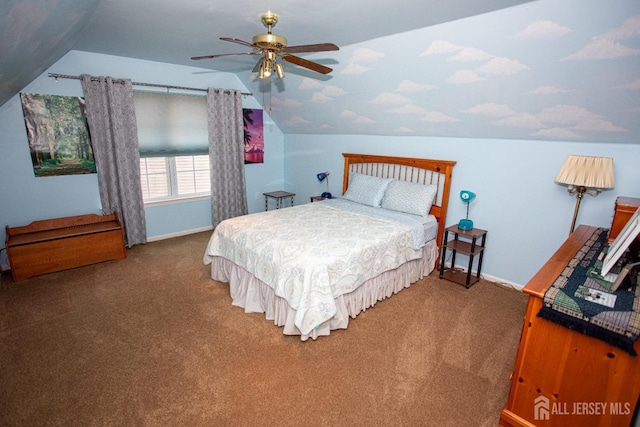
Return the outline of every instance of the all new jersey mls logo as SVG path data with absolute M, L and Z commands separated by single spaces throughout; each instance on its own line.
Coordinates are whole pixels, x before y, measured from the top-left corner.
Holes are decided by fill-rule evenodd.
M 538 396 L 534 401 L 534 420 L 549 420 L 550 412 L 549 399 L 544 396 Z

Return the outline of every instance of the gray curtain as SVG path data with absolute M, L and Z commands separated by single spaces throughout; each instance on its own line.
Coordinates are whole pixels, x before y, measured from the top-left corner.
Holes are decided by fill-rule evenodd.
M 146 243 L 146 224 L 140 178 L 140 167 L 137 131 L 132 85 L 130 80 L 115 80 L 110 77 L 94 77 L 82 75 L 82 86 L 86 103 L 87 117 L 97 169 L 99 188 L 103 212 L 107 214 L 117 213 L 123 225 L 127 248 L 137 244 Z
M 212 221 L 214 228 L 223 220 L 248 213 L 244 164 L 244 132 L 241 93 L 237 91 L 224 90 L 209 88 L 207 94 L 208 124 L 209 152 L 211 169 L 211 187 Z

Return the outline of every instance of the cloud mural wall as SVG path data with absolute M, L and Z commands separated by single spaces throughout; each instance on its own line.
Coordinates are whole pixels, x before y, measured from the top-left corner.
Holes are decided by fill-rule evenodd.
M 331 77 L 323 81 L 288 72 L 283 82 L 284 91 L 272 86 L 271 99 L 272 116 L 285 133 L 407 135 L 607 142 L 640 143 L 640 3 L 635 0 L 575 0 L 565 1 L 543 0 L 503 10 L 345 47 L 338 52 L 310 55 L 308 58 L 335 68 Z

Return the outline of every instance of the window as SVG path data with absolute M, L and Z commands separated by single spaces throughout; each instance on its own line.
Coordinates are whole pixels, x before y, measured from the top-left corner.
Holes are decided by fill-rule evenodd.
M 144 203 L 170 202 L 188 198 L 210 195 L 210 170 L 208 149 L 207 105 L 205 96 L 135 91 L 134 96 L 139 141 L 141 180 Z
M 196 155 L 194 156 L 158 157 L 144 157 L 140 159 L 141 182 L 144 203 L 175 200 L 193 197 L 210 195 L 209 155 Z

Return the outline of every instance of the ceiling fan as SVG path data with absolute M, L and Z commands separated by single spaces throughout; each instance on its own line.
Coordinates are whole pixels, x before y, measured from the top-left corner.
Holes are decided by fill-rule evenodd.
M 270 76 L 274 72 L 280 79 L 285 76 L 283 64 L 277 60 L 281 59 L 288 62 L 322 74 L 326 74 L 331 73 L 332 69 L 318 63 L 310 61 L 292 54 L 312 52 L 335 51 L 339 50 L 337 45 L 330 43 L 326 43 L 292 46 L 287 46 L 287 40 L 285 37 L 272 33 L 272 29 L 278 21 L 278 16 L 272 13 L 268 13 L 261 16 L 261 20 L 267 29 L 267 34 L 259 34 L 253 37 L 251 43 L 236 38 L 220 37 L 221 40 L 240 44 L 254 49 L 254 51 L 241 53 L 218 54 L 192 57 L 191 60 L 196 60 L 211 59 L 226 56 L 239 55 L 263 55 L 257 63 L 252 71 L 258 73 L 259 78 L 265 78 Z

